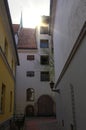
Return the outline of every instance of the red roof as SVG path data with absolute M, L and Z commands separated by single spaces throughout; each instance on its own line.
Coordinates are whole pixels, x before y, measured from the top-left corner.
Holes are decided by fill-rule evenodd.
M 19 24 L 13 24 L 13 27 L 14 33 L 17 33 L 19 28 Z
M 36 49 L 37 48 L 36 39 L 36 33 L 35 29 L 27 28 L 21 28 L 19 34 L 19 41 L 17 47 L 19 49 Z
M 14 30 L 14 33 L 18 33 L 18 44 L 17 44 L 17 47 L 18 49 L 36 49 L 37 48 L 37 44 L 36 44 L 36 32 L 35 29 L 32 29 L 32 28 L 22 28 L 19 30 L 19 24 L 13 24 L 13 30 Z M 19 31 L 19 32 L 18 32 Z

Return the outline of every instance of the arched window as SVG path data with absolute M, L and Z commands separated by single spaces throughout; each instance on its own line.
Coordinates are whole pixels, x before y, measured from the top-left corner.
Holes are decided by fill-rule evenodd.
M 28 88 L 26 91 L 26 100 L 29 101 L 34 101 L 34 95 L 35 93 L 33 88 Z

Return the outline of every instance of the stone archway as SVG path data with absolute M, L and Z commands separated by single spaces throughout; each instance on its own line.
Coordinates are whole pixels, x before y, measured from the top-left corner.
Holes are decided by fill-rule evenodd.
M 34 116 L 34 107 L 32 105 L 28 105 L 27 107 L 26 105 L 26 111 L 25 109 L 26 117 L 28 117 Z
M 40 96 L 37 103 L 38 109 L 38 116 L 53 116 L 54 114 L 54 102 L 52 98 L 48 95 L 44 95 Z

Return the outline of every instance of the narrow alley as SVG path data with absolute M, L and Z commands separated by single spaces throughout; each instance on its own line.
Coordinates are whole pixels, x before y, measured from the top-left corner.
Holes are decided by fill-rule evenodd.
M 86 130 L 86 68 L 86 0 L 23 0 L 0 0 L 0 130 Z

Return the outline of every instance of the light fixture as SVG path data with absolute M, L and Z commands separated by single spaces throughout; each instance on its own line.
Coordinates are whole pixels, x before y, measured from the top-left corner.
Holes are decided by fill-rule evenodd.
M 60 89 L 54 89 L 54 84 L 55 84 L 52 80 L 50 83 L 50 87 L 53 92 L 56 92 L 60 94 Z

